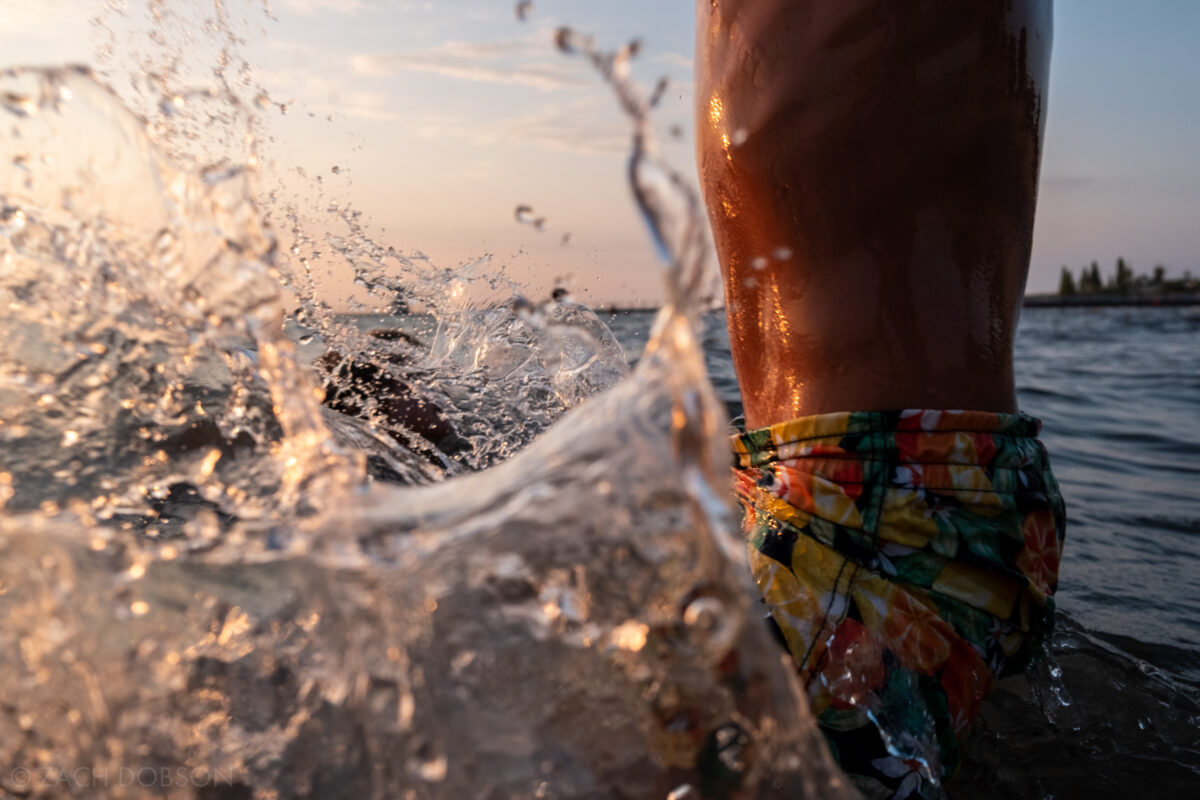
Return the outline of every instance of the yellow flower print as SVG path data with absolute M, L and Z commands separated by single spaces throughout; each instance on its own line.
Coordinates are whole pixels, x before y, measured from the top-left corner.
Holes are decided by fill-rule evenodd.
M 887 490 L 880 514 L 879 539 L 919 549 L 924 548 L 929 541 L 938 534 L 939 530 L 933 509 L 929 506 L 923 494 L 914 490 Z

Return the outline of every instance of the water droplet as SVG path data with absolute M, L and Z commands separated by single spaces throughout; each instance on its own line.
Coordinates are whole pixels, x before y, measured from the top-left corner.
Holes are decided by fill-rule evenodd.
M 159 105 L 160 112 L 165 116 L 169 117 L 173 116 L 184 108 L 186 104 L 185 100 L 181 95 L 175 94 L 162 96 Z
M 751 262 L 751 267 L 756 270 L 764 270 L 768 265 L 768 259 L 761 257 L 755 257 Z
M 339 166 L 335 165 L 331 168 L 331 172 L 334 174 L 340 174 L 341 170 Z
M 535 217 L 531 206 L 522 204 L 516 207 L 514 213 L 515 219 L 520 223 L 530 225 L 539 231 L 543 230 L 546 221 L 544 217 Z
M 564 26 L 556 30 L 554 39 L 556 47 L 561 51 L 565 53 L 573 53 L 577 45 L 578 34 L 572 28 Z
M 725 610 L 723 604 L 716 597 L 700 597 L 688 604 L 684 613 L 684 621 L 688 626 L 700 628 L 706 630 L 714 630 L 719 624 Z
M 417 777 L 428 782 L 434 783 L 443 781 L 447 775 L 448 761 L 444 755 L 438 754 L 418 761 L 413 770 Z
M 35 101 L 31 98 L 27 96 L 10 93 L 6 93 L 0 96 L 0 104 L 11 113 L 19 117 L 25 118 L 34 116 L 38 112 L 38 107 Z
M 720 775 L 731 784 L 737 785 L 744 777 L 749 765 L 749 750 L 752 743 L 751 738 L 742 727 L 734 723 L 728 723 L 716 729 L 708 736 L 699 756 L 701 770 Z
M 660 78 L 650 96 L 647 104 L 651 107 L 657 107 L 662 98 L 669 87 L 670 83 L 668 78 L 664 76 Z
M 744 128 L 738 128 L 733 133 L 731 140 L 731 144 L 734 146 L 740 146 L 746 143 L 749 138 L 749 132 Z
M 206 166 L 201 171 L 201 178 L 209 185 L 215 185 L 223 182 L 242 174 L 245 170 L 241 166 L 219 163 Z
M 26 221 L 26 216 L 23 210 L 19 208 L 11 206 L 6 206 L 0 209 L 0 234 L 11 236 L 25 227 Z
M 612 643 L 620 649 L 637 652 L 644 648 L 649 630 L 649 626 L 635 620 L 629 620 L 614 628 L 612 634 Z
M 784 246 L 780 246 L 773 251 L 773 257 L 777 260 L 782 261 L 791 259 L 793 255 L 793 251 L 791 248 Z
M 217 463 L 223 455 L 219 449 L 214 448 L 209 451 L 200 465 L 199 473 L 202 478 L 208 478 L 213 472 Z

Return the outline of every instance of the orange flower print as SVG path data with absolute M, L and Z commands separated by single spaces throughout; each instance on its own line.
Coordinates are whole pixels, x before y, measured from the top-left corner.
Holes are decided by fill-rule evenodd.
M 856 500 L 860 497 L 862 492 L 863 470 L 861 461 L 856 458 L 840 458 L 822 461 L 819 466 L 827 473 L 831 481 L 840 485 L 844 493 L 852 500 Z
M 947 697 L 947 708 L 952 726 L 957 734 L 962 734 L 978 716 L 981 702 L 990 690 L 993 682 L 993 674 L 971 645 L 961 639 L 956 639 L 952 647 L 952 652 L 941 675 L 940 681 Z
M 1025 547 L 1016 557 L 1015 562 L 1018 568 L 1043 595 L 1052 595 L 1056 587 L 1061 550 L 1052 510 L 1039 510 L 1027 515 L 1022 525 Z
M 921 458 L 923 450 L 929 450 L 928 446 L 931 435 L 920 431 L 908 432 L 896 431 L 894 438 L 900 463 L 908 464 L 928 462 L 936 463 L 937 459 L 933 458 Z
M 925 674 L 932 674 L 949 658 L 951 646 L 950 641 L 955 635 L 933 610 L 917 600 L 907 591 L 896 589 L 889 600 L 889 612 L 883 622 L 882 635 L 904 666 Z
M 934 431 L 938 429 L 943 414 L 941 410 L 918 409 L 906 409 L 901 412 L 895 426 L 897 431 Z
M 909 592 L 881 578 L 860 576 L 855 582 L 853 594 L 863 621 L 869 629 L 879 635 L 905 668 L 930 675 L 937 671 L 950 655 L 950 643 L 956 636 L 953 630 L 931 609 Z
M 983 466 L 991 464 L 996 455 L 997 449 L 994 435 L 989 433 L 981 433 L 975 432 L 970 434 L 973 441 L 977 459 L 976 464 Z
M 861 494 L 861 486 L 855 485 L 853 494 L 849 494 L 843 486 L 804 466 L 785 465 L 773 470 L 773 483 L 763 489 L 806 513 L 815 515 L 832 522 L 859 529 L 862 525 L 860 513 L 853 500 Z
M 828 643 L 825 656 L 820 667 L 820 678 L 832 696 L 834 706 L 843 708 L 865 704 L 869 694 L 883 684 L 885 676 L 882 648 L 870 631 L 861 622 L 848 618 L 840 623 Z

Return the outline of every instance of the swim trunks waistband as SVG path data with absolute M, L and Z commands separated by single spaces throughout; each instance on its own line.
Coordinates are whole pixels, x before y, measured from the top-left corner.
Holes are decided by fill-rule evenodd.
M 837 758 L 868 797 L 937 797 L 937 784 L 957 766 L 957 739 L 973 721 L 995 678 L 1024 670 L 1037 656 L 1053 624 L 1053 601 L 1065 526 L 1064 504 L 1038 435 L 1040 423 L 1028 415 L 969 411 L 908 410 L 825 414 L 792 420 L 734 436 L 735 489 L 742 503 L 754 578 L 807 686 L 813 710 Z

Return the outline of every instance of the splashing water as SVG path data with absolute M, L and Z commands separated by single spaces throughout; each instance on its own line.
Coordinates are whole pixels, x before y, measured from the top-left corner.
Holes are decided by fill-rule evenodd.
M 301 511 L 333 488 L 309 486 L 324 475 L 344 484 L 353 476 L 352 460 L 332 449 L 311 380 L 291 358 L 291 343 L 283 337 L 279 286 L 272 277 L 273 241 L 259 223 L 251 172 L 237 168 L 218 175 L 185 173 L 158 156 L 141 126 L 85 69 L 3 72 L 4 93 L 29 104 L 0 145 L 0 164 L 5 165 L 2 204 L 11 220 L 0 243 L 4 271 L 0 285 L 7 312 L 0 322 L 8 346 L 2 360 L 5 455 L 4 472 L 13 476 L 9 511 L 67 505 L 84 518 L 108 519 L 121 514 L 142 514 L 144 525 L 161 511 L 160 503 L 184 487 L 213 509 L 248 519 Z M 261 458 L 237 458 L 240 444 L 253 445 Z M 254 484 L 267 490 L 248 494 L 243 487 Z M 249 347 L 257 349 L 255 365 L 246 356 Z
M 723 411 L 708 383 L 694 334 L 707 276 L 697 199 L 649 150 L 649 108 L 627 77 L 630 46 L 610 55 L 566 29 L 558 40 L 599 67 L 636 125 L 629 171 L 634 197 L 665 257 L 669 302 L 632 374 L 610 332 L 586 309 L 571 302 L 473 304 L 465 287 L 483 282 L 504 290 L 482 263 L 448 271 L 370 241 L 352 209 L 334 210 L 349 234 L 329 234 L 319 245 L 293 230 L 295 253 L 281 253 L 257 203 L 256 156 L 211 158 L 202 148 L 171 155 L 175 139 L 131 113 L 85 69 L 10 70 L 0 75 L 4 122 L 14 133 L 0 142 L 0 331 L 7 345 L 0 357 L 0 672 L 0 762 L 18 767 L 0 780 L 6 792 L 52 796 L 280 797 L 842 797 L 851 793 L 822 744 L 785 656 L 758 621 L 724 486 Z M 426 311 L 411 332 L 372 336 L 342 326 L 314 294 L 301 292 L 301 313 L 288 322 L 283 282 L 302 288 L 318 248 L 349 261 L 363 285 Z M 285 333 L 285 321 L 332 354 L 310 369 Z M 188 98 L 176 91 L 155 112 L 173 120 Z M 369 481 L 368 471 L 415 485 L 405 488 Z M 386 383 L 387 403 L 371 393 Z

